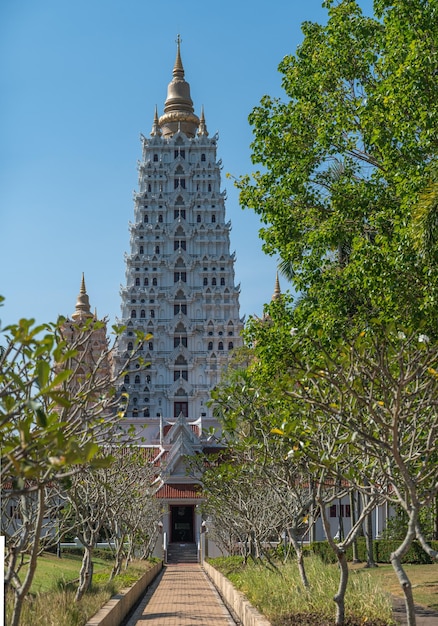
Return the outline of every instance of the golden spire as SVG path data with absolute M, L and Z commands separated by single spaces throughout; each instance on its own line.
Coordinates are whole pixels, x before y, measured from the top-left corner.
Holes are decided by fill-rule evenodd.
M 161 130 L 159 126 L 159 122 L 158 115 L 157 104 L 155 107 L 155 111 L 153 124 L 152 129 L 150 135 L 153 136 L 160 136 L 161 134 Z
M 89 298 L 86 291 L 84 273 L 82 273 L 82 277 L 80 289 L 76 304 L 75 311 L 72 315 L 72 320 L 77 320 L 83 318 L 93 317 L 90 308 Z
M 179 77 L 180 79 L 184 79 L 184 70 L 181 58 L 180 51 L 181 38 L 179 34 L 178 33 L 176 42 L 177 44 L 177 51 L 175 63 L 173 71 L 173 76 L 175 77 Z
M 190 85 L 184 80 L 184 70 L 181 58 L 180 48 L 181 40 L 179 34 L 176 41 L 177 45 L 177 51 L 175 63 L 173 70 L 173 78 L 168 86 L 167 97 L 164 109 L 164 113 L 159 120 L 159 125 L 165 138 L 170 137 L 180 131 L 184 133 L 190 138 L 194 137 L 199 124 L 199 119 L 194 113 L 193 102 L 190 96 Z
M 202 105 L 201 112 L 200 121 L 198 131 L 198 135 L 208 136 L 208 133 L 205 121 L 204 111 L 204 107 Z
M 276 301 L 276 300 L 280 299 L 281 295 L 280 283 L 279 282 L 278 271 L 276 274 L 276 278 L 275 283 L 274 292 L 272 296 L 271 301 Z

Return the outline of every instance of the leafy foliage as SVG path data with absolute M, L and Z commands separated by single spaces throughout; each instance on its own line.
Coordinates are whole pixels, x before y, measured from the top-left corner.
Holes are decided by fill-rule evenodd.
M 326 26 L 308 22 L 303 24 L 304 39 L 295 55 L 286 56 L 279 66 L 287 99 L 283 102 L 265 95 L 249 117 L 254 133 L 252 160 L 263 168 L 238 181 L 241 205 L 256 210 L 265 224 L 261 232 L 266 252 L 279 254 L 292 276 L 294 287 L 304 295 L 295 312 L 296 326 L 303 324 L 339 334 L 347 327 L 377 318 L 384 320 L 426 320 L 429 334 L 436 333 L 437 268 L 426 264 L 415 243 L 411 223 L 419 201 L 429 189 L 434 170 L 438 146 L 436 131 L 438 117 L 436 69 L 438 65 L 438 24 L 436 3 L 419 0 L 376 1 L 376 18 L 363 16 L 357 2 L 344 0 L 338 3 L 326 2 L 330 18 Z M 422 231 L 429 249 L 435 240 L 427 237 L 428 225 L 427 218 Z

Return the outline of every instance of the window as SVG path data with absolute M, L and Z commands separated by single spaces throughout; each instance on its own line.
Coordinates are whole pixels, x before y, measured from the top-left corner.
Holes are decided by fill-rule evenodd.
M 140 318 L 145 318 L 145 311 L 143 308 L 140 313 Z
M 186 210 L 184 209 L 175 209 L 174 212 L 174 219 L 176 219 L 180 217 L 184 219 L 186 218 Z
M 186 282 L 186 273 L 185 271 L 183 272 L 174 272 L 174 283 L 178 282 L 179 281 Z
M 220 343 L 219 341 L 218 348 L 219 351 L 223 351 L 224 347 L 223 349 L 223 342 L 221 341 Z
M 127 349 L 128 351 L 132 351 L 133 349 L 133 342 L 129 341 L 131 342 L 128 342 Z
M 217 282 L 215 277 L 213 277 L 212 280 L 212 285 L 215 286 L 216 286 Z
M 179 148 L 174 150 L 174 157 L 176 160 L 179 156 L 180 157 L 183 159 L 185 159 L 185 149 L 184 149 Z
M 203 279 L 203 285 L 206 286 L 208 285 L 208 279 L 209 278 L 205 277 Z
M 143 416 L 145 417 L 149 417 L 150 415 L 149 408 L 145 408 L 143 412 Z
M 212 223 L 216 223 L 216 215 L 214 214 L 212 214 L 211 221 Z
M 234 348 L 233 343 L 234 342 L 229 342 L 228 345 L 228 350 L 232 350 Z
M 160 248 L 157 244 L 157 246 L 155 246 L 155 254 L 159 254 L 160 252 Z
M 329 513 L 330 518 L 335 518 L 337 515 L 336 511 L 337 509 L 336 504 L 334 504 L 330 506 Z
M 153 351 L 153 342 L 149 342 L 148 345 L 148 349 L 149 351 Z
M 138 409 L 136 408 L 134 408 L 132 412 L 133 417 L 138 417 Z
M 184 345 L 182 346 L 187 347 L 187 337 L 185 336 L 175 336 L 174 339 L 174 347 L 178 347 L 180 345 Z
M 161 223 L 163 223 L 163 215 L 161 214 L 159 214 L 158 218 L 158 222 Z
M 149 219 L 148 221 L 148 215 L 144 215 L 144 223 L 148 223 Z
M 137 375 L 135 377 L 135 384 L 140 384 L 140 377 L 141 376 Z
M 340 507 L 340 513 L 341 517 L 351 517 L 351 509 L 350 504 L 346 504 L 346 505 L 341 504 Z
M 148 192 L 151 192 L 152 188 L 151 190 L 151 185 L 149 182 L 148 187 Z
M 225 278 L 223 277 L 221 277 L 220 282 L 221 286 L 224 286 L 225 284 Z
M 151 318 L 155 318 L 155 311 L 153 310 L 150 311 L 150 316 Z
M 206 161 L 206 157 L 205 153 L 202 153 L 201 156 L 201 161 L 204 162 Z
M 209 351 L 213 350 L 213 343 L 211 340 L 208 344 L 208 349 Z
M 157 286 L 157 279 L 155 276 L 152 281 L 152 285 L 155 286 Z
M 174 307 L 174 315 L 181 313 L 186 315 L 187 313 L 187 305 L 185 304 L 175 304 Z
M 208 185 L 208 192 L 211 192 L 212 188 L 210 182 Z
M 176 418 L 182 413 L 184 417 L 188 417 L 188 402 L 175 402 L 174 405 L 174 417 Z
M 131 318 L 134 319 L 136 318 L 136 312 L 135 310 L 131 310 Z
M 187 188 L 186 187 L 186 183 L 185 178 L 175 178 L 174 181 L 174 189 L 176 189 L 179 187 L 181 187 L 183 189 Z
M 131 383 L 130 382 L 130 378 L 128 374 L 126 376 L 125 374 L 124 381 L 127 384 Z
M 153 160 L 154 162 L 158 162 L 158 154 L 154 154 L 153 156 Z
M 181 378 L 187 381 L 188 379 L 188 374 L 187 370 L 174 370 L 174 381 L 176 381 L 180 379 Z
M 147 277 L 145 278 L 144 279 L 144 286 L 148 286 L 149 282 Z
M 199 213 L 197 216 L 197 223 L 200 223 L 201 221 L 201 216 Z
M 135 286 L 140 286 L 140 279 L 138 276 L 135 280 Z
M 140 245 L 139 254 L 143 254 L 144 252 L 144 248 L 145 247 L 141 246 Z

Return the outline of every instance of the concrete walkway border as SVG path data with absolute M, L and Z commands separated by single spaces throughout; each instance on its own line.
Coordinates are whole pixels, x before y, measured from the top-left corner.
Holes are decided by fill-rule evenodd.
M 214 585 L 232 614 L 236 616 L 243 626 L 271 626 L 271 623 L 252 606 L 242 593 L 236 590 L 228 579 L 208 563 L 204 561 L 202 564 L 203 569 Z
M 163 566 L 163 562 L 161 560 L 145 573 L 132 587 L 122 590 L 111 598 L 86 624 L 86 626 L 119 626 L 134 606 L 145 592 L 147 588 L 160 572 Z

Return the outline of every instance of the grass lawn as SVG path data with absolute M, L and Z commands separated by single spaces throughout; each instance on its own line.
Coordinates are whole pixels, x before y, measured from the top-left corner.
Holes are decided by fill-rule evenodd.
M 78 578 L 82 559 L 79 555 L 64 554 L 60 559 L 53 554 L 45 553 L 38 558 L 36 573 L 31 588 L 31 593 L 38 593 L 48 591 L 56 586 L 59 581 L 71 582 Z M 97 574 L 111 571 L 111 562 L 98 558 L 93 558 L 94 568 L 94 573 Z
M 53 555 L 47 553 L 39 557 L 36 572 L 30 595 L 26 599 L 24 604 L 20 622 L 20 626 L 84 626 L 91 616 L 115 594 L 122 589 L 130 586 L 135 582 L 154 564 L 150 561 L 132 561 L 130 566 L 109 583 L 108 579 L 113 562 L 93 557 L 94 570 L 92 587 L 78 603 L 74 600 L 76 585 L 74 581 L 78 579 L 82 556 L 66 554 L 60 559 Z M 9 619 L 12 608 L 12 600 L 7 601 L 7 619 Z
M 404 564 L 403 566 L 412 584 L 415 603 L 430 608 L 434 610 L 438 610 L 438 564 L 424 565 L 412 565 Z M 353 571 L 352 575 L 362 575 L 366 572 L 386 591 L 398 597 L 404 597 L 397 578 L 391 565 L 387 564 L 381 564 L 378 568 L 364 569 L 363 563 L 355 565 L 349 564 L 350 569 Z
M 211 559 L 211 564 L 221 571 L 275 626 L 308 625 L 316 626 L 334 623 L 335 605 L 333 601 L 339 582 L 339 573 L 337 565 L 328 565 L 313 557 L 307 557 L 305 563 L 311 587 L 309 594 L 305 591 L 298 576 L 295 561 L 285 564 L 277 563 L 278 571 L 250 562 L 244 567 L 239 557 Z M 381 565 L 377 568 L 369 569 L 362 564 L 353 565 L 349 563 L 350 574 L 346 598 L 346 614 L 350 624 L 371 624 L 375 626 L 392 623 L 392 602 L 389 594 L 403 597 L 398 581 L 391 565 Z M 404 566 L 413 586 L 414 599 L 417 604 L 438 610 L 438 564 L 432 565 L 408 565 Z
M 318 557 L 308 557 L 305 562 L 307 574 L 310 584 L 310 590 L 305 590 L 298 574 L 296 562 L 292 561 L 285 564 L 277 563 L 277 568 L 268 567 L 264 564 L 259 564 L 249 561 L 245 567 L 239 557 L 211 559 L 211 564 L 222 572 L 274 626 L 322 626 L 333 625 L 336 607 L 333 599 L 339 584 L 339 572 L 336 566 L 324 564 Z M 346 596 L 346 625 L 357 626 L 365 624 L 372 626 L 387 626 L 392 623 L 392 604 L 390 598 L 370 576 L 362 575 L 351 577 Z

